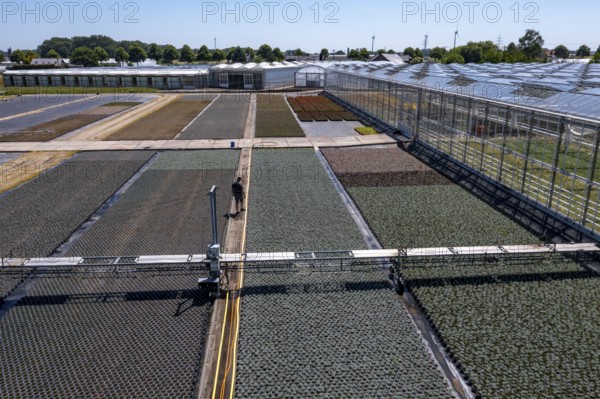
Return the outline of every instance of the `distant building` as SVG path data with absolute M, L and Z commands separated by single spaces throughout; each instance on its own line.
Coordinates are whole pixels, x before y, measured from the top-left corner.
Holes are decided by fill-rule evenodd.
M 369 60 L 369 62 L 389 62 L 400 65 L 402 64 L 409 63 L 411 59 L 411 57 L 407 55 L 391 54 L 384 53 L 382 54 L 378 54 Z
M 31 65 L 48 66 L 50 66 L 59 67 L 64 65 L 64 60 L 61 58 L 35 58 L 31 60 Z

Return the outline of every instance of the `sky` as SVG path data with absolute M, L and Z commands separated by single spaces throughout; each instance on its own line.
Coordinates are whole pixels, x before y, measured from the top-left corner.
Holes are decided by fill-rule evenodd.
M 424 47 L 425 36 L 428 36 L 428 49 L 437 46 L 453 48 L 454 32 L 458 30 L 457 46 L 469 41 L 490 40 L 504 47 L 511 42 L 517 42 L 527 29 L 539 30 L 545 40 L 545 47 L 553 48 L 562 43 L 573 51 L 585 43 L 594 50 L 600 45 L 600 24 L 596 21 L 600 11 L 600 2 L 585 0 L 531 2 L 526 0 L 494 1 L 396 1 L 380 0 L 358 1 L 299 0 L 293 1 L 258 0 L 254 1 L 210 1 L 188 0 L 171 1 L 81 1 L 59 0 L 55 1 L 0 1 L 0 49 L 34 49 L 44 40 L 54 36 L 67 37 L 97 34 L 107 35 L 117 40 L 140 40 L 147 43 L 172 44 L 179 48 L 186 43 L 196 49 L 204 44 L 213 49 L 215 37 L 218 48 L 238 46 L 257 48 L 265 43 L 283 50 L 300 48 L 307 52 L 318 52 L 323 48 L 334 51 L 365 47 L 370 50 L 375 35 L 375 49 L 402 50 L 407 47 Z

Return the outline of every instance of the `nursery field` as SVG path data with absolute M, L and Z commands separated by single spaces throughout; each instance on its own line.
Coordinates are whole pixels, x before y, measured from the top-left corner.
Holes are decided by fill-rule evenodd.
M 38 177 L 0 196 L 0 255 L 7 257 L 40 257 L 48 256 L 61 244 L 83 223 L 152 156 L 152 152 L 92 152 L 79 154 L 42 174 Z
M 279 95 L 257 95 L 256 123 L 256 137 L 304 137 L 305 135 L 302 129 L 293 115 L 284 97 Z
M 223 215 L 228 212 L 230 197 L 229 187 L 234 179 L 239 157 L 239 151 L 214 151 L 167 152 L 160 155 L 159 159 L 150 167 L 97 223 L 79 239 L 72 249 L 68 251 L 68 255 L 86 256 L 155 255 L 204 253 L 211 240 L 209 192 L 213 184 L 222 189 L 218 191 L 218 216 Z M 220 237 L 225 237 L 226 218 L 218 217 Z
M 600 278 L 589 273 L 579 265 L 557 254 L 532 259 L 522 258 L 474 259 L 440 259 L 436 261 L 417 261 L 405 263 L 402 270 L 407 285 L 431 320 L 441 340 L 467 379 L 473 383 L 474 390 L 483 397 L 563 397 L 594 398 L 599 389 L 597 378 L 600 354 L 597 343 L 600 309 L 594 296 L 600 291 Z M 415 179 L 413 186 L 381 187 L 351 186 L 347 188 L 381 242 L 388 248 L 486 245 L 535 244 L 539 239 L 455 185 L 431 185 L 429 181 L 422 185 Z M 337 174 L 347 170 L 360 171 L 359 165 L 373 174 L 375 168 L 365 153 L 363 158 L 356 156 L 354 168 L 335 166 Z M 336 154 L 333 158 L 341 159 L 344 155 Z M 387 174 L 387 168 L 381 167 L 381 171 Z M 342 153 L 350 150 L 331 150 Z M 401 149 L 388 149 L 400 153 Z
M 250 106 L 251 97 L 247 94 L 222 94 L 215 100 L 212 103 L 199 118 L 190 125 L 177 139 L 183 140 L 216 139 L 237 139 L 243 137 Z
M 373 265 L 366 265 L 361 271 L 329 273 L 291 272 L 287 269 L 281 273 L 276 270 L 269 273 L 246 272 L 242 300 L 241 320 L 236 388 L 236 398 L 380 398 L 399 397 L 422 398 L 450 398 L 450 389 L 423 344 L 407 313 L 393 291 L 384 271 Z M 312 149 L 306 150 L 255 150 L 253 157 L 248 224 L 248 251 L 316 250 L 358 249 L 367 247 Z
M 183 96 L 142 118 L 131 123 L 104 139 L 108 141 L 117 140 L 171 140 L 197 116 L 211 101 L 204 96 Z
M 44 123 L 26 128 L 16 132 L 6 133 L 0 133 L 0 142 L 39 142 L 48 141 L 61 136 L 65 134 L 106 118 L 139 104 L 134 102 L 130 103 L 120 103 L 108 104 L 101 106 L 73 115 L 60 118 Z
M 338 194 L 312 149 L 292 150 L 254 150 L 253 155 L 253 162 L 249 200 L 247 239 L 247 252 L 263 252 L 283 250 L 294 251 L 321 250 L 346 250 L 366 248 L 357 228 L 345 208 Z M 274 217 L 279 221 L 273 224 Z
M 236 398 L 262 399 L 273 398 L 404 398 L 425 399 L 452 398 L 451 392 L 440 371 L 433 362 L 410 318 L 387 281 L 383 270 L 366 270 L 362 272 L 330 273 L 245 273 L 246 286 L 243 290 Z
M 0 351 L 2 358 L 0 369 L 0 397 L 5 398 L 139 398 L 195 398 L 194 393 L 200 372 L 201 360 L 212 308 L 211 302 L 194 287 L 197 272 L 117 274 L 97 272 L 93 278 L 88 275 L 77 275 L 39 279 L 24 299 L 1 319 L 0 326 Z

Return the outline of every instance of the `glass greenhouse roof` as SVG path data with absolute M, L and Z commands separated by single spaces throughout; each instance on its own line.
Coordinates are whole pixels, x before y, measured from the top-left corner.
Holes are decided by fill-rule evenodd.
M 548 64 L 454 64 L 447 65 L 434 63 L 400 66 L 385 62 L 368 63 L 354 62 L 350 68 L 342 63 L 336 63 L 329 68 L 345 73 L 411 85 L 417 85 L 450 92 L 519 105 L 600 121 L 600 65 L 576 63 Z

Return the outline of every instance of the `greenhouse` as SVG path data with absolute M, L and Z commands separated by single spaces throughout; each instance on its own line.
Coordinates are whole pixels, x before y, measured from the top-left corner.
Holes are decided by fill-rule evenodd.
M 389 130 L 415 139 L 432 147 L 475 172 L 509 188 L 531 202 L 549 210 L 573 224 L 575 228 L 598 235 L 600 228 L 600 178 L 598 162 L 600 119 L 600 66 L 579 64 L 493 64 L 443 65 L 432 63 L 413 65 L 339 63 L 327 69 L 326 91 L 350 107 L 376 120 Z
M 301 88 L 325 88 L 326 73 L 326 69 L 334 65 L 333 63 L 314 63 L 316 64 L 311 64 L 304 67 L 297 72 L 295 78 L 295 86 Z
M 4 73 L 4 86 L 26 87 L 49 86 L 85 87 L 137 87 L 163 89 L 195 89 L 208 87 L 208 70 L 203 68 L 84 68 L 61 69 L 22 70 L 8 71 Z
M 258 90 L 294 86 L 295 73 L 305 64 L 301 62 L 278 62 L 268 63 L 264 62 L 259 64 L 254 63 L 240 64 L 242 63 L 230 64 L 220 64 L 210 68 L 210 83 L 211 87 L 227 89 L 235 89 Z

